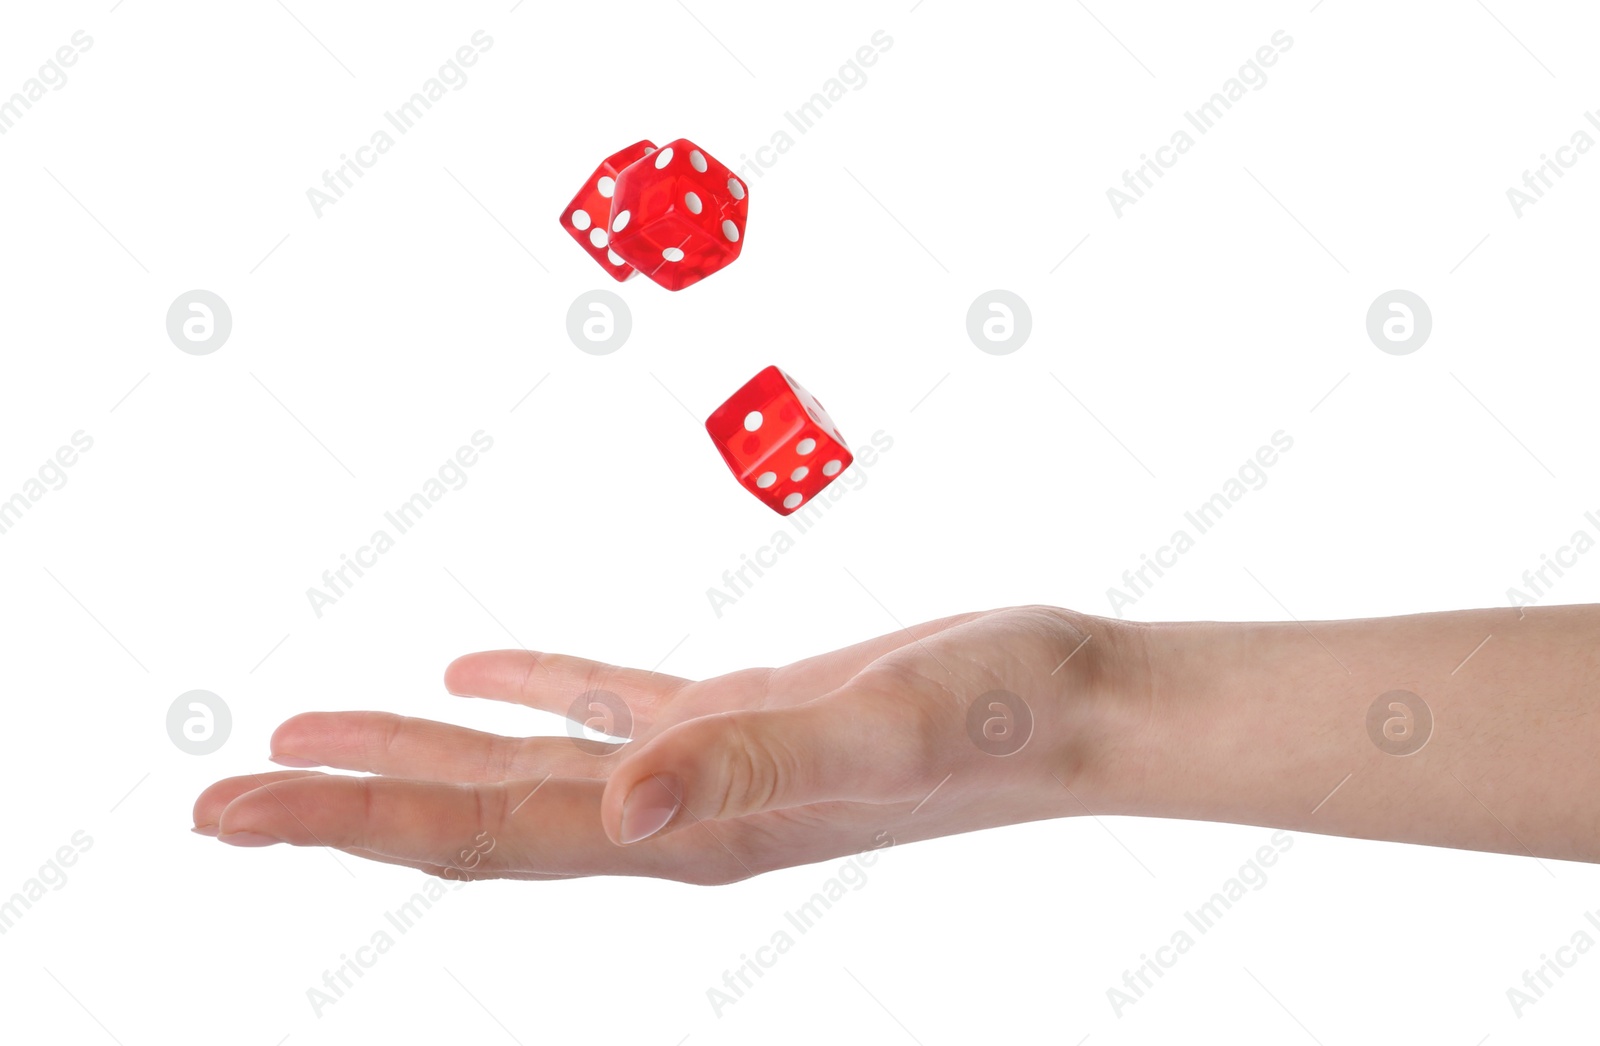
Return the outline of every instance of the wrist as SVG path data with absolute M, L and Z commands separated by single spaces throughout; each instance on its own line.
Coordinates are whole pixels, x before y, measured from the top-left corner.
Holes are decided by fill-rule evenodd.
M 1562 607 L 1522 616 L 1504 608 L 1349 621 L 1131 623 L 1062 613 L 1063 623 L 1093 637 L 1073 664 L 1081 672 L 1059 691 L 1064 727 L 1042 747 L 1067 796 L 1058 813 L 1180 818 L 1596 861 L 1593 833 L 1576 832 L 1566 811 L 1592 780 L 1596 612 L 1591 607 Z M 1407 748 L 1392 751 L 1385 715 L 1405 724 Z M 1433 709 L 1447 716 L 1436 731 Z M 1092 647 L 1096 657 L 1077 664 Z
M 1096 651 L 1065 684 L 1060 699 L 1076 710 L 1056 746 L 1053 760 L 1068 796 L 1062 813 L 1202 817 L 1224 797 L 1214 793 L 1256 769 L 1262 745 L 1277 745 L 1280 756 L 1289 757 L 1287 740 L 1273 733 L 1288 726 L 1288 719 L 1274 715 L 1274 705 L 1304 681 L 1304 636 L 1289 635 L 1277 624 L 1202 622 L 1143 623 L 1063 612 L 1078 630 L 1092 638 L 1079 656 Z
M 1153 660 L 1163 648 L 1155 626 L 1051 607 L 1058 634 L 1055 663 L 1048 667 L 1045 709 L 1038 726 L 1044 738 L 1037 755 L 1043 764 L 1036 775 L 1042 794 L 1040 801 L 1056 816 L 1126 812 L 1127 797 L 1141 791 L 1142 769 L 1155 747 L 1154 739 L 1168 713 L 1157 717 L 1155 695 L 1166 688 L 1157 682 L 1158 667 Z
M 1363 726 L 1367 703 L 1387 686 L 1392 666 L 1367 663 L 1351 643 L 1350 623 L 1316 623 L 1326 642 L 1305 625 L 1274 622 L 1108 622 L 1119 652 L 1088 731 L 1094 742 L 1085 760 L 1083 798 L 1093 813 L 1231 821 L 1303 828 L 1308 813 L 1348 774 L 1376 754 Z M 1344 653 L 1348 663 L 1331 654 L 1330 643 Z

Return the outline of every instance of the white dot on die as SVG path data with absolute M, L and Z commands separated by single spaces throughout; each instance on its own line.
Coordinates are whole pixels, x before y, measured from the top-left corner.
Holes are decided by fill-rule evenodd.
M 625 228 L 629 221 L 631 215 L 628 210 L 624 210 L 615 216 L 612 222 L 612 231 L 619 232 Z
M 673 150 L 670 146 L 659 152 L 654 164 L 657 169 L 664 168 L 671 160 L 673 156 Z
M 745 430 L 753 432 L 759 429 L 763 423 L 764 419 L 761 411 L 751 411 L 745 417 L 743 422 Z
M 598 248 L 607 246 L 608 240 L 608 233 L 602 228 L 596 227 L 590 231 L 590 240 L 594 247 Z
M 697 150 L 692 150 L 689 156 L 690 163 L 697 172 L 704 173 L 707 169 L 707 163 L 705 157 Z
M 699 214 L 702 210 L 702 202 L 696 193 L 690 191 L 685 194 L 685 203 L 690 212 L 694 214 Z
M 809 473 L 809 469 L 805 466 L 799 466 L 792 472 L 790 477 L 791 481 L 798 482 L 804 479 Z
M 725 238 L 732 242 L 737 242 L 739 238 L 739 231 L 737 225 L 730 219 L 725 219 L 722 223 L 722 231 Z
M 765 488 L 769 487 L 775 483 L 777 478 L 775 473 L 771 471 L 767 471 L 758 476 L 756 482 L 758 487 Z
M 674 247 L 663 248 L 662 255 L 665 260 L 671 262 L 676 262 L 682 260 L 684 256 L 684 252 L 680 248 Z
M 624 259 L 619 256 L 614 250 L 607 250 L 608 258 L 613 265 L 620 266 L 625 264 Z
M 829 461 L 823 465 L 822 470 L 823 474 L 830 477 L 836 475 L 841 469 L 841 462 L 836 459 Z
M 592 221 L 588 213 L 582 209 L 577 209 L 572 214 L 570 219 L 574 227 L 581 231 L 589 228 Z
M 615 180 L 608 176 L 603 176 L 598 180 L 597 187 L 600 195 L 605 198 L 612 198 L 615 186 Z
M 788 495 L 783 502 L 784 507 L 791 510 L 799 506 L 803 500 L 803 495 L 797 492 Z
M 733 196 L 735 200 L 742 200 L 746 194 L 743 186 L 736 178 L 730 178 L 727 184 L 728 190 Z
M 810 437 L 802 439 L 796 446 L 794 451 L 801 455 L 808 455 L 816 448 L 816 441 Z

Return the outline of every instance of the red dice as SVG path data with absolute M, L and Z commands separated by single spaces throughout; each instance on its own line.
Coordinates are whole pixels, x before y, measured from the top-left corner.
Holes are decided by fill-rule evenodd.
M 822 405 L 806 390 L 775 365 L 763 369 L 713 412 L 706 422 L 707 431 L 740 483 L 781 515 L 789 515 L 820 492 L 854 461 L 844 439 Z
M 610 208 L 609 249 L 626 263 L 668 290 L 681 290 L 735 261 L 742 250 L 748 205 L 746 185 L 731 170 L 687 139 L 678 139 L 632 163 L 615 176 L 615 189 Z
M 627 166 L 656 151 L 656 147 L 646 139 L 636 143 L 606 158 L 586 180 L 583 187 L 562 213 L 561 224 L 609 275 L 619 281 L 627 280 L 636 271 L 622 257 L 610 249 L 608 232 L 617 177 Z

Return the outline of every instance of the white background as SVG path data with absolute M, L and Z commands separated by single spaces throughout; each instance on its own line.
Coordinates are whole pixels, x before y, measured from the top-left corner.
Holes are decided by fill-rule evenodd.
M 0 941 L 0 1035 L 88 1043 L 684 1042 L 1161 1042 L 1203 1034 L 1232 1042 L 1567 1042 L 1594 1025 L 1600 954 L 1589 954 L 1518 1018 L 1505 994 L 1600 907 L 1600 874 L 1588 866 L 1299 835 L 1269 876 L 1140 1001 L 1117 1016 L 1106 994 L 1268 839 L 1264 828 L 1081 817 L 896 848 L 738 1003 L 716 1016 L 705 994 L 837 871 L 836 861 L 716 889 L 634 880 L 473 884 L 448 896 L 319 1018 L 305 996 L 420 886 L 418 873 L 290 847 L 240 851 L 187 833 L 191 800 L 215 778 L 263 769 L 273 726 L 303 709 L 380 708 L 512 733 L 557 732 L 553 716 L 445 695 L 440 671 L 466 651 L 522 644 L 694 676 L 792 659 L 956 611 L 1039 600 L 1109 614 L 1106 592 L 1281 428 L 1293 451 L 1127 615 L 1148 620 L 1326 618 L 1493 605 L 1600 507 L 1593 481 L 1593 237 L 1600 158 L 1587 156 L 1519 218 L 1505 196 L 1600 103 L 1585 5 L 1451 2 L 1183 5 L 911 2 L 762 6 L 724 2 L 371 4 L 97 2 L 8 7 L 0 34 L 0 97 L 16 90 L 79 29 L 94 45 L 1 140 L 0 497 L 11 496 L 80 428 L 95 445 L 0 541 L 7 712 L 1 897 L 20 887 L 78 830 L 94 845 Z M 736 265 L 681 293 L 609 282 L 556 222 L 598 159 L 632 140 L 687 136 L 738 168 L 879 29 L 893 40 L 866 78 L 751 182 L 748 245 Z M 700 419 L 769 362 L 805 382 L 856 446 L 881 429 L 894 446 L 750 593 L 716 617 L 705 592 L 783 524 L 729 477 Z M 481 428 L 495 447 L 348 595 L 317 618 L 305 593 Z M 455 90 L 320 219 L 305 194 L 480 28 L 494 44 Z M 1281 28 L 1294 40 L 1267 77 L 1121 218 L 1105 194 Z M 571 300 L 597 286 L 620 291 L 633 311 L 633 337 L 609 357 L 578 352 L 564 329 Z M 965 333 L 967 306 L 994 287 L 1031 304 L 1032 337 L 1010 356 L 980 353 Z M 217 353 L 185 355 L 166 336 L 167 306 L 195 287 L 229 302 L 234 331 Z M 1366 337 L 1368 305 L 1394 287 L 1427 300 L 1434 330 L 1420 352 L 1390 356 Z M 197 687 L 224 697 L 235 724 L 220 752 L 189 756 L 166 736 L 168 705 Z M 1563 577 L 1550 602 L 1600 599 L 1600 555 Z M 1311 807 L 1334 782 L 1284 780 Z

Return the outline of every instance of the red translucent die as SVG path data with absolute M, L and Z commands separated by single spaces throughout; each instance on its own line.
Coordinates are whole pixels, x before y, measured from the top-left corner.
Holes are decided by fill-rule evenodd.
M 610 221 L 612 199 L 617 177 L 624 168 L 655 151 L 655 146 L 647 140 L 634 144 L 606 158 L 587 179 L 582 188 L 561 214 L 561 225 L 615 280 L 622 281 L 632 276 L 635 270 L 609 248 L 607 231 Z
M 678 139 L 626 167 L 616 178 L 615 194 L 611 202 L 610 249 L 635 269 L 670 290 L 680 290 L 727 266 L 739 256 L 743 244 L 748 206 L 746 185 L 731 170 L 687 139 Z
M 788 515 L 808 502 L 852 464 L 853 457 L 832 419 L 811 394 L 776 366 L 768 366 L 739 389 L 706 420 L 706 429 L 735 476 L 750 492 L 781 515 Z

